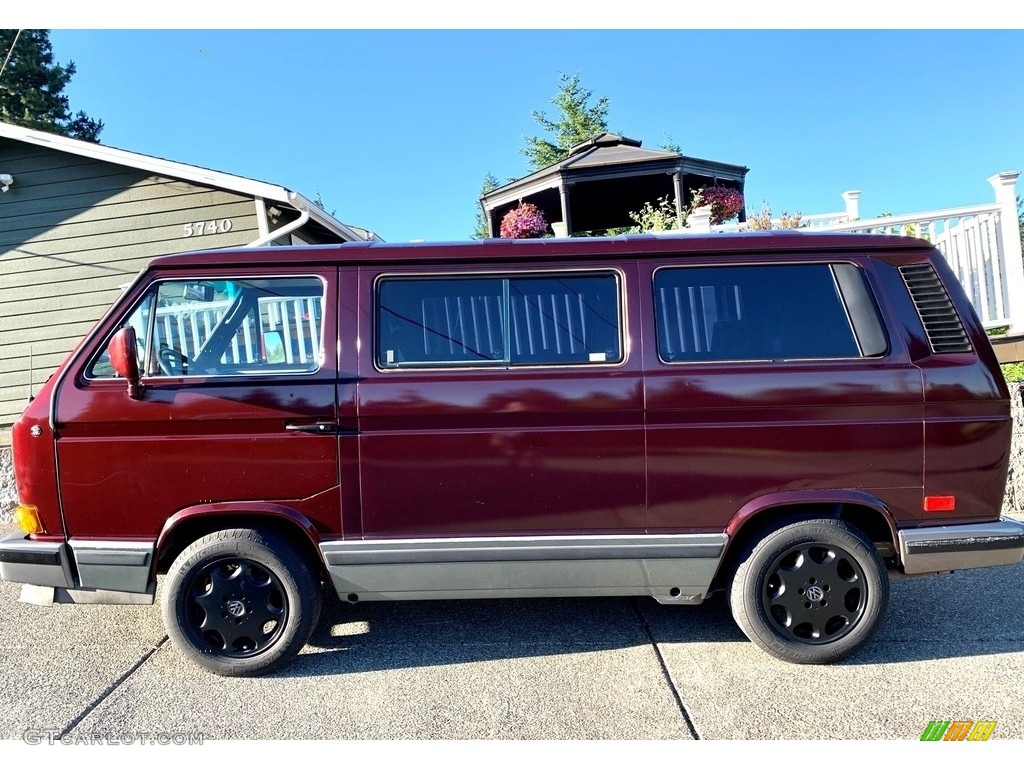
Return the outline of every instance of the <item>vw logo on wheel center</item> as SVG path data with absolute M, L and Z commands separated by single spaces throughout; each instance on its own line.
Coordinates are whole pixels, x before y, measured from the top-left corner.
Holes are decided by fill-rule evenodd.
M 812 601 L 818 601 L 824 598 L 824 593 L 822 588 L 816 585 L 813 585 L 808 587 L 805 594 L 808 599 Z

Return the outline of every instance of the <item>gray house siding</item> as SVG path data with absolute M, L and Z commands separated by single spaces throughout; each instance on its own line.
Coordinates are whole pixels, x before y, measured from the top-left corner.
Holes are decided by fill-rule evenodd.
M 14 175 L 16 183 L 0 197 L 0 432 L 10 425 L 23 408 L 29 387 L 29 357 L 31 352 L 35 389 L 51 373 L 120 293 L 118 288 L 129 281 L 155 256 L 184 251 L 244 245 L 260 236 L 253 197 L 63 152 L 0 138 L 0 171 Z M 204 235 L 187 237 L 185 225 L 203 223 Z M 213 234 L 205 234 L 209 222 L 215 222 Z

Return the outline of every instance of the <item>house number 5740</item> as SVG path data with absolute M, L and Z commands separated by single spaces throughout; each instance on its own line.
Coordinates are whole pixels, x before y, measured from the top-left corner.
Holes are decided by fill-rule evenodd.
M 189 237 L 225 233 L 229 232 L 232 229 L 233 223 L 231 219 L 217 220 L 184 224 L 184 236 Z

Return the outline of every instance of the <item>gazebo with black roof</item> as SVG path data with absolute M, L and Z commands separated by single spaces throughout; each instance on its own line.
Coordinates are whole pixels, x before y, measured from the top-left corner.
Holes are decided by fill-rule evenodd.
M 584 233 L 634 225 L 629 213 L 666 196 L 675 201 L 677 214 L 680 218 L 697 190 L 714 185 L 730 187 L 743 192 L 747 167 L 688 157 L 673 151 L 641 149 L 641 141 L 606 132 L 572 147 L 566 159 L 489 192 L 480 199 L 491 237 L 497 236 L 502 218 L 522 201 L 534 204 L 542 211 L 550 224 L 564 224 L 564 234 Z

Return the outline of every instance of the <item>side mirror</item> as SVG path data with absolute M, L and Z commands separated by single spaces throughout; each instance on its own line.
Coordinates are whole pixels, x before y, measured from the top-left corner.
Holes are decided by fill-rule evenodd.
M 128 384 L 128 394 L 131 399 L 141 399 L 140 371 L 136 352 L 137 346 L 135 330 L 130 326 L 125 326 L 115 333 L 108 345 L 108 351 L 112 367 L 118 375 L 127 380 Z

